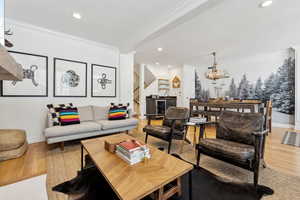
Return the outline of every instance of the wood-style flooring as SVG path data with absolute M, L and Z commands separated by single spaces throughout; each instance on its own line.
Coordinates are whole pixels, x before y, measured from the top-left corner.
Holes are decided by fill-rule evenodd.
M 47 173 L 46 157 L 48 146 L 44 142 L 40 143 L 30 144 L 27 152 L 21 157 L 16 159 L 0 162 L 0 186 L 6 185 L 39 175 Z M 288 129 L 280 128 L 273 128 L 273 132 L 268 136 L 266 147 L 265 161 L 269 167 L 279 171 L 285 173 L 295 176 L 300 176 L 300 148 L 281 144 L 282 139 L 284 134 Z M 145 127 L 146 121 L 141 120 L 137 128 L 132 131 L 136 134 L 142 134 L 142 127 Z M 207 137 L 215 137 L 215 127 L 208 127 L 206 130 Z M 194 131 L 193 128 L 190 128 L 187 136 L 190 141 L 193 141 L 193 135 Z M 160 121 L 154 121 L 154 123 L 159 124 L 162 122 Z M 190 145 L 189 143 L 184 145 Z
M 13 183 L 29 178 L 47 173 L 46 166 L 46 160 L 47 146 L 44 141 L 40 143 L 38 143 L 30 144 L 28 149 L 26 153 L 21 157 L 16 159 L 9 160 L 0 162 L 0 186 L 1 186 Z

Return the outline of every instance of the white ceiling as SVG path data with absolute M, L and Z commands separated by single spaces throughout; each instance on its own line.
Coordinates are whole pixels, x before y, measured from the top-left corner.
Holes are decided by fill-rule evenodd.
M 187 64 L 212 63 L 212 57 L 208 54 L 217 50 L 220 63 L 224 59 L 231 59 L 236 57 L 247 56 L 284 49 L 296 44 L 300 44 L 300 0 L 273 0 L 273 6 L 263 9 L 258 7 L 262 0 L 250 0 L 246 1 L 236 0 L 221 0 L 216 4 L 208 8 L 199 12 L 198 15 L 178 26 L 169 30 L 163 34 L 150 41 L 145 42 L 137 48 L 136 58 L 138 63 L 152 64 L 158 62 L 162 65 L 176 65 Z M 156 51 L 158 47 L 164 48 L 163 52 Z
M 83 0 L 6 0 L 6 17 L 38 26 L 99 42 L 116 46 L 123 51 L 129 51 L 136 50 L 136 63 L 153 63 L 158 62 L 164 65 L 197 64 L 211 61 L 209 54 L 213 51 L 217 51 L 220 63 L 223 59 L 245 56 L 284 49 L 295 44 L 300 44 L 300 28 L 299 24 L 300 14 L 300 0 L 273 0 L 274 4 L 270 7 L 263 9 L 258 7 L 262 0 L 156 0 L 145 1 L 139 0 L 102 0 L 98 1 Z M 82 20 L 77 20 L 71 16 L 74 11 L 82 14 Z M 157 47 L 162 47 L 164 52 L 158 52 Z
M 116 46 L 125 51 L 133 50 L 136 45 L 146 38 L 155 30 L 163 26 L 165 22 L 175 17 L 181 17 L 177 14 L 186 14 L 179 12 L 183 11 L 187 12 L 207 0 L 152 0 L 148 1 L 142 0 L 56 0 L 6 0 L 6 17 L 12 19 L 25 22 L 34 25 L 61 32 L 99 42 Z M 79 12 L 82 16 L 82 20 L 77 20 L 72 17 L 73 12 Z

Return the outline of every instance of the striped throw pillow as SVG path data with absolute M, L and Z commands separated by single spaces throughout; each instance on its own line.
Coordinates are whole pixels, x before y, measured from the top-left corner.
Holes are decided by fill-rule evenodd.
M 108 117 L 109 120 L 117 120 L 126 119 L 127 115 L 128 115 L 127 112 L 127 106 L 119 105 L 120 106 L 115 105 L 112 105 L 109 110 Z
M 78 111 L 79 110 L 75 107 L 71 108 L 61 108 L 59 111 L 59 119 L 61 126 L 65 126 L 75 124 L 80 124 L 80 117 Z
M 59 126 L 61 125 L 59 119 L 59 111 L 63 108 L 73 108 L 73 104 L 71 103 L 67 103 L 69 104 L 48 104 L 47 107 L 49 110 L 50 116 L 51 114 L 52 124 L 54 126 Z

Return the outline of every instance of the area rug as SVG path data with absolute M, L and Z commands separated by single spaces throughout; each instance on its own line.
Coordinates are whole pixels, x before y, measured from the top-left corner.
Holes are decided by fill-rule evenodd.
M 49 151 L 47 157 L 48 176 L 47 177 L 47 191 L 49 200 L 67 200 L 68 196 L 51 190 L 52 187 L 75 177 L 77 172 L 80 168 L 80 145 L 75 143 L 74 144 L 70 144 L 65 147 L 65 151 L 62 151 L 58 148 Z M 285 200 L 296 199 L 300 196 L 300 178 L 295 176 L 291 176 L 277 171 L 270 168 L 261 169 L 260 173 L 259 184 L 267 186 L 273 189 L 275 193 L 271 196 L 268 196 L 263 199 Z M 201 156 L 200 166 L 225 179 L 235 181 L 253 183 L 253 173 L 235 166 L 229 164 L 206 156 Z M 195 163 L 195 152 L 192 145 L 185 145 L 183 151 L 180 155 L 182 158 L 191 162 Z M 149 137 L 148 143 L 154 146 L 167 149 L 167 143 L 155 138 Z M 180 146 L 181 142 L 173 142 L 171 153 L 179 153 Z M 140 139 L 144 139 L 142 134 L 131 134 Z M 205 196 L 201 199 L 205 200 Z
M 290 145 L 293 146 L 300 147 L 300 133 L 293 132 L 287 131 L 284 136 L 282 140 L 282 144 Z
M 259 200 L 264 196 L 274 194 L 271 188 L 259 185 L 255 188 L 252 184 L 236 183 L 220 180 L 217 176 L 202 168 L 196 168 L 192 170 L 192 191 L 193 199 L 203 199 L 204 196 L 209 200 L 220 200 L 220 195 L 223 200 Z M 104 200 L 120 200 L 118 198 L 103 175 L 99 172 L 96 166 L 92 162 L 85 166 L 83 170 L 79 172 L 76 177 L 66 182 L 60 184 L 54 187 L 53 190 L 64 193 L 69 195 L 70 199 L 75 200 L 99 200 L 100 195 Z M 182 195 L 173 195 L 167 200 L 189 200 L 189 189 L 190 187 L 188 175 L 184 175 L 181 179 L 182 191 Z M 177 185 L 176 180 L 175 183 L 169 183 L 165 188 L 166 190 Z M 152 200 L 152 197 L 147 196 L 141 200 Z M 88 156 L 87 160 L 91 160 Z
M 0 187 L 0 199 L 7 200 L 46 200 L 48 199 L 47 195 L 46 186 L 46 175 L 43 175 L 39 176 L 22 181 L 12 184 Z

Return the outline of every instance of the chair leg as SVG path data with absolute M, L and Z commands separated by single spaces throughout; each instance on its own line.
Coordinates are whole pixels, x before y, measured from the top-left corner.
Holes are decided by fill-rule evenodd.
M 185 143 L 187 131 L 185 131 L 182 141 L 181 140 L 180 154 L 183 153 L 184 141 Z
M 147 132 L 145 138 L 145 142 L 147 145 L 148 136 Z
M 263 168 L 267 168 L 267 165 L 264 159 L 263 158 L 262 163 Z
M 258 184 L 259 170 L 259 168 L 256 168 L 254 171 L 254 186 L 256 187 Z
M 259 176 L 260 162 L 260 158 L 257 159 L 259 160 L 257 160 L 255 165 L 254 168 L 254 186 L 256 187 L 258 183 Z
M 198 167 L 200 163 L 200 150 L 198 148 L 197 161 L 196 166 Z
M 169 141 L 168 150 L 168 154 L 170 154 L 171 147 L 172 143 L 172 140 Z
M 62 151 L 64 151 L 64 142 L 60 142 L 59 146 L 60 145 L 61 152 Z
M 180 154 L 184 153 L 183 152 L 183 149 L 185 140 L 183 139 L 181 142 L 181 143 L 180 147 L 181 145 L 180 150 Z

